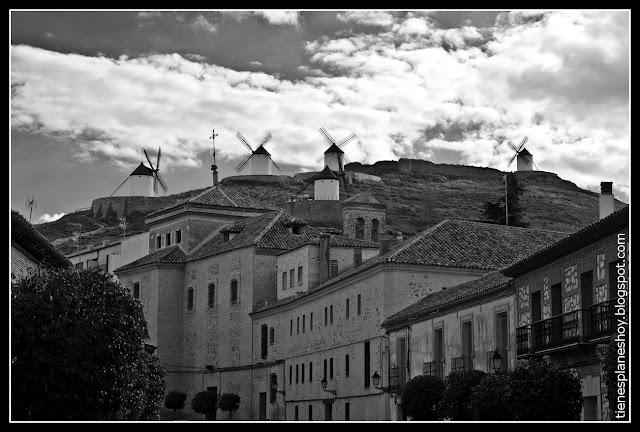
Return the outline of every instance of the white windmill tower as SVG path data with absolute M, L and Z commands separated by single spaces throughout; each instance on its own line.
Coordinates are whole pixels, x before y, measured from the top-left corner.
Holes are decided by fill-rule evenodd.
M 243 136 L 240 132 L 237 132 L 236 137 L 250 152 L 240 163 L 236 168 L 236 172 L 253 175 L 272 175 L 272 165 L 275 166 L 278 171 L 280 171 L 279 166 L 272 160 L 271 155 L 264 146 L 269 142 L 272 137 L 271 133 L 267 132 L 263 138 L 259 142 L 257 146 L 254 150 L 247 140 Z
M 128 185 L 128 190 L 125 196 L 140 196 L 153 197 L 166 194 L 168 187 L 162 178 L 159 173 L 159 164 L 161 156 L 161 150 L 159 146 L 155 169 L 145 149 L 142 149 L 149 164 L 150 168 L 146 166 L 141 162 L 139 166 L 118 186 L 111 195 L 112 197 L 126 182 Z
M 324 165 L 336 173 L 342 180 L 346 189 L 347 185 L 344 169 L 344 162 L 349 162 L 342 148 L 344 146 L 355 138 L 357 136 L 353 133 L 345 137 L 341 141 L 336 141 L 323 126 L 319 130 L 320 132 L 330 145 L 323 155 L 316 160 L 317 163 L 324 159 Z
M 517 158 L 517 171 L 533 171 L 535 166 L 536 171 L 538 168 L 533 161 L 533 156 L 524 146 L 528 140 L 528 137 L 525 136 L 517 148 L 510 140 L 507 143 L 515 153 L 508 163 L 508 167 L 512 164 L 513 160 Z

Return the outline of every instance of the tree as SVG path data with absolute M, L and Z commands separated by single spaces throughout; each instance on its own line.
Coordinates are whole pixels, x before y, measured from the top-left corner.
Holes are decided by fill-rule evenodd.
M 219 401 L 218 406 L 222 411 L 229 411 L 229 418 L 231 418 L 233 412 L 239 408 L 240 398 L 239 396 L 235 394 L 223 393 L 220 397 Z
M 507 200 L 506 205 L 508 209 L 508 226 L 516 226 L 525 227 L 528 225 L 522 220 L 523 212 L 518 200 L 522 194 L 523 190 L 517 181 L 513 173 L 506 174 L 507 188 Z M 504 183 L 500 190 L 501 198 L 495 202 L 485 202 L 483 209 L 484 217 L 490 221 L 497 224 L 506 224 L 505 205 L 505 200 Z
M 472 414 L 470 404 L 470 398 L 473 388 L 477 386 L 486 374 L 478 370 L 473 370 L 469 371 L 452 371 L 445 379 L 445 388 L 443 394 L 443 413 L 445 417 L 454 420 L 472 420 Z
M 196 412 L 201 414 L 205 414 L 207 420 L 215 419 L 215 412 L 217 405 L 217 396 L 214 392 L 208 391 L 202 391 L 195 395 L 192 401 L 192 409 Z
M 177 391 L 172 391 L 166 395 L 164 406 L 168 409 L 172 409 L 175 413 L 177 409 L 178 410 L 182 410 L 184 407 L 187 395 L 183 392 Z
M 555 369 L 546 362 L 532 359 L 527 366 L 520 366 L 510 373 L 509 396 L 509 401 L 515 420 L 534 420 L 551 421 L 564 420 L 568 421 L 575 420 L 580 420 L 583 402 L 580 378 L 567 371 Z
M 140 303 L 131 297 L 126 289 L 98 271 L 78 272 L 70 269 L 50 270 L 26 278 L 11 288 L 11 332 L 12 418 L 22 420 L 89 420 L 156 419 L 164 393 L 164 370 L 159 366 L 157 358 L 145 351 L 143 343 L 147 337 L 147 329 Z
M 438 420 L 442 418 L 440 408 L 440 403 L 444 388 L 444 384 L 441 378 L 428 375 L 420 375 L 411 379 L 406 385 L 402 395 L 402 401 L 404 413 L 413 420 L 421 421 L 428 420 Z
M 618 388 L 617 374 L 616 374 L 618 367 L 618 344 L 615 340 L 615 338 L 612 338 L 606 348 L 603 365 L 603 380 L 607 389 L 606 396 L 608 403 L 609 419 L 612 420 L 616 419 L 615 410 L 618 394 L 617 392 Z M 625 361 L 622 365 L 624 366 L 624 370 L 627 370 L 626 355 L 624 357 Z
M 509 401 L 509 392 L 510 378 L 509 374 L 486 374 L 477 385 L 473 389 L 469 400 L 470 408 L 473 420 L 488 421 L 501 421 L 512 420 L 513 418 Z

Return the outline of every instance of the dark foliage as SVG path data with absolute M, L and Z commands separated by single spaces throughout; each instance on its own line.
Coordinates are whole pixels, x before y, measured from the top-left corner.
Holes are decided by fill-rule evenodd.
M 501 421 L 512 420 L 513 416 L 509 402 L 509 390 L 510 380 L 509 374 L 486 374 L 472 392 L 469 400 L 472 417 L 473 420 L 488 421 Z
M 523 220 L 523 211 L 519 201 L 520 196 L 522 195 L 523 189 L 512 173 L 507 173 L 507 199 L 506 203 L 508 212 L 508 225 L 515 226 L 526 227 L 527 225 Z M 502 225 L 506 224 L 505 203 L 504 188 L 501 193 L 501 198 L 495 202 L 485 202 L 483 208 L 484 217 L 491 222 Z
M 12 340 L 11 377 L 12 418 L 16 420 L 88 420 L 155 419 L 164 394 L 164 370 L 159 366 L 157 358 L 144 350 L 143 343 L 148 334 L 140 303 L 132 298 L 125 289 L 97 271 L 79 272 L 72 270 L 50 270 L 40 275 L 34 275 L 13 286 L 11 298 Z
M 208 420 L 211 418 L 217 407 L 217 396 L 214 392 L 208 391 L 202 391 L 195 395 L 192 401 L 192 408 L 195 412 L 206 415 Z
M 618 355 L 618 349 L 617 342 L 612 338 L 606 349 L 603 367 L 603 380 L 607 389 L 606 396 L 608 403 L 609 419 L 615 419 L 615 407 L 617 400 L 618 381 L 616 375 Z M 628 364 L 625 364 L 625 368 L 628 368 Z
M 218 403 L 218 407 L 223 411 L 229 411 L 229 417 L 231 417 L 233 411 L 238 410 L 240 401 L 240 396 L 235 394 L 223 393 L 220 397 L 220 399 Z
M 439 378 L 434 376 L 424 375 L 420 375 L 413 378 L 407 383 L 402 396 L 402 401 L 404 413 L 413 420 L 421 421 L 430 420 L 438 420 L 442 418 L 440 407 L 440 403 L 444 389 L 444 382 Z
M 177 410 L 181 410 L 184 408 L 187 395 L 183 392 L 177 391 L 171 391 L 166 396 L 164 405 L 166 409 L 171 409 L 175 412 Z
M 472 413 L 470 405 L 470 398 L 473 388 L 479 384 L 486 374 L 484 372 L 475 370 L 469 371 L 455 371 L 450 373 L 445 379 L 445 388 L 442 401 L 443 409 L 443 413 L 446 418 L 453 420 L 472 420 Z

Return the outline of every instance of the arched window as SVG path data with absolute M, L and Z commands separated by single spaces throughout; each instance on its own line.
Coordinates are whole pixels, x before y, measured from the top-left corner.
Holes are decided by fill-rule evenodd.
M 355 228 L 355 238 L 358 239 L 364 239 L 364 220 L 362 217 L 358 217 L 356 221 Z
M 379 234 L 379 221 L 376 219 L 372 219 L 371 224 L 371 241 L 376 242 L 378 242 Z
M 140 285 L 139 283 L 135 283 L 133 286 L 133 296 L 135 299 L 139 299 L 140 297 Z

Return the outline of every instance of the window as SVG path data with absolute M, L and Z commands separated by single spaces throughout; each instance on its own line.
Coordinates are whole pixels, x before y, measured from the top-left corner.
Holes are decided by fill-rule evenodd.
M 267 403 L 266 392 L 260 392 L 259 395 L 259 420 L 263 421 L 267 419 L 266 417 L 267 409 Z
M 133 286 L 133 296 L 135 299 L 139 299 L 140 297 L 140 285 L 139 283 L 135 283 Z
M 224 242 L 228 242 L 230 238 L 229 232 L 228 231 L 224 231 L 226 232 L 223 232 L 223 240 Z
M 181 243 L 181 230 L 176 230 L 175 235 L 175 243 L 177 244 Z
M 278 381 L 276 372 L 271 374 L 270 396 L 270 400 L 271 404 L 276 402 L 277 394 L 277 383 Z
M 331 260 L 330 263 L 330 273 L 331 277 L 336 276 L 338 273 L 338 260 Z
M 345 307 L 345 318 L 348 319 L 349 319 L 349 300 L 347 297 Z
M 360 293 L 357 297 L 357 315 L 361 315 L 361 296 Z
M 290 336 L 292 336 L 293 332 L 293 319 L 291 319 L 290 322 Z
M 323 379 L 326 379 L 327 377 L 327 359 L 324 359 L 323 364 Z
M 171 233 L 169 232 L 170 233 L 166 233 L 166 234 L 165 240 L 166 246 L 170 246 L 171 244 Z
M 271 346 L 273 346 L 275 341 L 275 331 L 273 327 L 271 327 L 269 333 L 269 342 Z
M 371 241 L 374 242 L 378 242 L 379 236 L 379 221 L 376 219 L 372 219 L 371 224 Z
M 303 267 L 301 266 L 299 267 L 298 268 L 297 276 L 298 280 L 298 285 L 302 285 L 303 281 Z
M 501 371 L 506 371 L 508 368 L 507 364 L 508 362 L 508 355 L 507 351 L 509 344 L 508 321 L 508 316 L 506 311 L 496 314 L 496 350 L 499 352 L 503 359 L 501 366 Z
M 299 409 L 297 408 L 300 408 L 296 405 L 294 408 L 294 420 L 299 420 Z
M 366 341 L 364 344 L 364 387 L 369 389 L 370 385 L 370 341 Z
M 330 314 L 329 323 L 332 324 L 333 324 L 333 305 L 330 305 Z
M 356 266 L 356 267 L 362 264 L 362 249 L 360 248 L 356 248 L 353 250 L 354 254 L 354 266 Z
M 312 331 L 313 329 L 313 312 L 311 312 L 310 315 L 309 326 L 309 330 Z
M 266 359 L 268 354 L 268 342 L 267 337 L 268 331 L 268 327 L 266 324 L 262 324 L 264 325 L 261 325 L 261 357 L 262 359 Z
M 333 358 L 330 358 L 329 363 L 329 379 L 333 379 L 333 367 L 334 361 L 333 363 Z
M 286 271 L 282 273 L 282 290 L 286 290 L 287 288 L 287 273 Z
M 299 334 L 300 332 L 300 317 L 297 317 L 296 322 L 297 332 L 295 333 Z
M 312 378 L 313 376 L 312 371 L 312 367 L 313 363 L 311 362 L 309 362 L 309 377 L 308 381 L 311 382 L 312 382 Z
M 433 349 L 433 360 L 438 362 L 443 361 L 444 357 L 443 346 L 444 348 L 443 335 L 443 328 L 438 328 L 434 330 Z
M 350 420 L 350 403 L 345 403 L 345 419 L 346 421 Z
M 296 365 L 296 376 L 295 381 L 297 385 L 299 382 L 299 365 Z
M 306 315 L 303 315 L 302 320 L 302 333 L 305 333 L 306 321 Z
M 580 279 L 581 300 L 582 304 L 581 306 L 584 310 L 590 308 L 593 304 L 593 295 L 594 297 L 593 288 L 593 271 L 589 269 L 589 271 L 582 273 Z
M 345 358 L 345 376 L 349 377 L 349 355 L 346 355 Z
M 289 284 L 290 288 L 293 288 L 295 283 L 294 278 L 295 280 L 295 270 L 293 269 L 291 269 L 289 273 Z
M 291 386 L 292 382 L 292 365 L 290 365 L 289 372 L 289 383 Z
M 189 289 L 188 287 L 187 304 L 187 309 L 189 310 L 193 310 L 194 306 L 194 289 L 190 287 Z
M 238 301 L 238 281 L 234 278 L 231 282 L 230 287 L 230 300 L 232 304 L 239 302 Z
M 308 407 L 308 420 L 312 420 L 313 418 L 313 407 L 314 406 L 310 405 Z
M 326 306 L 324 309 L 324 322 L 325 328 L 328 324 L 328 309 Z
M 211 283 L 208 286 L 208 307 L 211 308 L 215 305 L 215 284 Z
M 469 320 L 462 323 L 462 332 L 461 336 L 462 344 L 462 355 L 464 358 L 465 365 L 465 370 L 473 370 L 473 356 L 474 352 L 473 345 L 473 341 L 472 322 L 473 321 Z
M 159 249 L 162 247 L 162 239 L 161 235 L 157 235 L 156 240 L 156 248 Z
M 301 382 L 304 383 L 305 381 L 305 366 L 304 362 L 301 366 Z
M 364 218 L 360 217 L 356 219 L 355 230 L 355 238 L 358 239 L 364 239 L 364 223 L 365 225 Z

